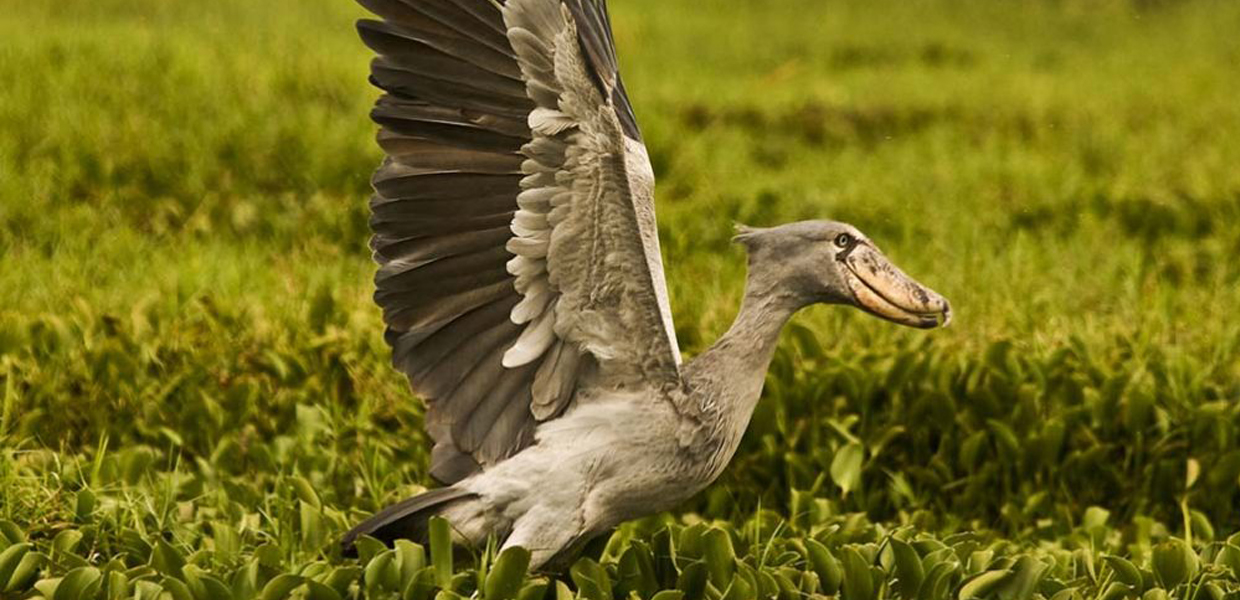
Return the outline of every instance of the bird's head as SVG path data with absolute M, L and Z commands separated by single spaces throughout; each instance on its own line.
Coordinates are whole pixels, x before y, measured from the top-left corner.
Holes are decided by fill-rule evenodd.
M 950 304 L 945 298 L 909 277 L 897 267 L 860 231 L 848 224 L 823 220 L 792 223 L 770 228 L 754 228 L 738 225 L 735 240 L 743 244 L 749 252 L 750 278 L 761 288 L 789 293 L 803 304 L 822 303 L 852 305 L 869 313 L 900 324 L 921 328 L 945 327 L 951 320 Z

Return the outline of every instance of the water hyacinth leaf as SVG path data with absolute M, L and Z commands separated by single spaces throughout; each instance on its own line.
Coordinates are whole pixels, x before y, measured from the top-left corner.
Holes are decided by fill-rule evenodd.
M 65 575 L 53 596 L 53 600 L 76 600 L 93 598 L 99 591 L 102 586 L 102 575 L 98 568 L 92 567 L 80 567 L 70 571 Z
M 1115 574 L 1116 579 L 1121 582 L 1140 590 L 1143 588 L 1143 580 L 1140 571 L 1136 566 L 1126 559 L 1118 556 L 1104 556 L 1103 559 Z
M 453 559 L 451 537 L 451 528 L 449 522 L 441 517 L 435 516 L 428 520 L 431 560 L 436 572 L 437 582 L 440 587 L 446 589 L 450 586 L 453 574 Z
M 914 598 L 920 588 L 924 579 L 924 572 L 921 560 L 912 546 L 900 540 L 892 538 L 889 542 L 893 557 L 897 579 L 896 589 L 904 598 Z
M 24 533 L 15 523 L 7 520 L 0 520 L 0 538 L 3 538 L 0 545 L 8 545 L 22 543 L 26 540 Z
M 1167 591 L 1161 588 L 1151 588 L 1142 595 L 1142 600 L 1170 600 L 1170 596 Z
M 76 493 L 75 500 L 75 518 L 78 523 L 89 523 L 98 503 L 95 494 L 88 488 L 83 488 Z
M 306 596 L 307 600 L 342 600 L 343 596 L 332 588 L 322 583 L 309 579 L 304 580 L 306 588 Z
M 820 593 L 823 588 L 820 582 L 818 575 L 812 571 L 804 571 L 800 573 L 800 593 L 805 594 L 813 594 Z
M 1240 547 L 1231 543 L 1227 543 L 1222 546 L 1215 558 L 1215 563 L 1230 570 L 1233 578 L 1240 580 Z
M 241 600 L 247 600 L 256 596 L 259 589 L 259 561 L 253 558 L 234 574 L 231 584 L 231 588 L 234 598 Z
M 1213 540 L 1215 536 L 1215 531 L 1213 526 L 1205 515 L 1201 512 L 1193 509 L 1190 513 L 1190 524 L 1194 539 L 1208 542 Z
M 1104 588 L 1098 596 L 1099 600 L 1122 600 L 1122 599 L 1135 596 L 1135 591 L 1132 587 L 1117 581 L 1113 581 Z
M 163 592 L 163 588 L 153 581 L 142 580 L 134 582 L 134 600 L 157 600 Z
M 1010 568 L 1013 574 L 998 589 L 998 596 L 1003 600 L 1030 600 L 1038 589 L 1046 573 L 1051 567 L 1031 556 L 1026 555 L 1020 557 Z
M 409 582 L 402 593 L 403 600 L 427 600 L 431 598 L 437 588 L 437 575 L 433 567 L 428 566 L 417 572 Z
M 758 570 L 753 575 L 757 585 L 758 595 L 765 598 L 773 598 L 778 596 L 781 591 L 781 587 L 770 570 L 766 569 Z
M 841 564 L 843 572 L 843 584 L 842 589 L 845 597 L 851 600 L 872 600 L 877 597 L 877 586 L 870 569 L 870 561 L 866 560 L 855 547 L 850 546 L 841 549 Z
M 1181 540 L 1173 539 L 1161 543 L 1152 550 L 1151 559 L 1154 574 L 1161 587 L 1169 590 L 1192 579 L 1196 574 L 1199 567 L 1197 555 Z
M 369 563 L 374 557 L 388 550 L 387 546 L 382 542 L 373 537 L 364 534 L 355 541 L 355 548 L 357 551 L 359 563 L 364 565 Z
M 109 571 L 104 580 L 104 591 L 103 598 L 110 600 L 121 600 L 125 598 L 130 598 L 129 589 L 130 588 L 128 576 L 118 571 Z M 232 593 L 218 598 L 232 599 Z
M 194 596 L 187 585 L 181 580 L 168 577 L 164 577 L 160 582 L 161 586 L 167 594 L 171 596 L 173 600 L 195 600 Z
M 317 509 L 322 507 L 321 501 L 312 484 L 304 478 L 299 476 L 294 476 L 286 479 L 286 482 L 289 483 L 300 501 L 307 503 Z
M 686 566 L 679 575 L 677 581 L 677 589 L 683 592 L 685 600 L 701 600 L 704 596 L 708 582 L 709 574 L 705 564 L 697 561 Z
M 612 588 L 609 577 L 605 569 L 596 562 L 589 558 L 581 558 L 570 568 L 570 575 L 572 580 L 577 587 L 578 596 L 587 600 L 610 600 L 612 596 Z
M 231 589 L 218 579 L 209 575 L 204 574 L 199 577 L 201 593 L 196 588 L 194 592 L 196 600 L 233 600 L 235 597 Z
M 838 592 L 843 580 L 843 569 L 840 563 L 824 545 L 812 539 L 805 539 L 805 546 L 810 564 L 817 575 L 824 594 L 832 595 Z
M 959 568 L 955 563 L 944 561 L 936 564 L 927 571 L 917 597 L 921 600 L 934 600 L 945 597 L 949 588 L 952 587 L 952 578 Z
M 410 541 L 401 539 L 395 541 L 394 545 L 401 586 L 406 588 L 415 575 L 426 566 L 426 556 L 424 548 L 420 545 Z
M 544 600 L 551 585 L 548 579 L 539 577 L 526 582 L 517 596 L 517 600 Z
M 571 588 L 562 580 L 557 580 L 555 588 L 555 600 L 574 600 L 575 597 Z
M 399 573 L 395 563 L 395 551 L 388 550 L 372 558 L 364 568 L 363 582 L 369 596 L 377 596 L 384 591 L 399 591 Z M 450 584 L 450 573 L 446 581 Z M 441 575 L 437 573 L 437 580 Z
M 985 572 L 975 576 L 963 584 L 958 595 L 959 600 L 969 600 L 986 596 L 996 589 L 1011 575 L 1011 571 L 1007 570 L 995 570 Z
M 182 554 L 161 538 L 157 538 L 152 548 L 149 565 L 162 574 L 179 579 L 184 577 L 183 570 L 186 562 Z
M 362 573 L 362 568 L 353 566 L 345 566 L 332 569 L 328 575 L 321 581 L 331 587 L 342 595 L 346 594 L 350 584 L 358 580 Z
M 522 547 L 514 546 L 501 552 L 487 575 L 484 587 L 484 597 L 488 600 L 515 600 L 522 588 L 529 567 L 531 556 L 529 551 Z
M 1098 506 L 1089 506 L 1086 510 L 1082 519 L 1082 526 L 1087 530 L 1104 527 L 1109 519 L 1110 515 L 1110 511 Z
M 731 579 L 730 585 L 725 588 L 725 592 L 721 600 L 749 600 L 757 597 L 755 587 L 743 577 L 738 576 Z
M 52 542 L 53 558 L 55 558 L 57 554 L 70 553 L 74 550 L 83 538 L 83 534 L 78 530 L 70 529 L 63 531 L 56 535 Z
M 686 596 L 683 591 L 675 589 L 670 589 L 668 590 L 663 590 L 651 596 L 650 595 L 651 600 L 685 600 Z
M 27 543 L 16 543 L 0 551 L 0 591 L 5 591 L 7 584 L 23 558 L 30 550 L 32 546 Z
M 736 558 L 731 538 L 728 533 L 718 528 L 712 528 L 703 535 L 703 544 L 704 556 L 710 576 L 710 582 L 721 590 L 725 589 L 732 580 L 735 567 Z
M 2 591 L 9 592 L 26 589 L 37 577 L 39 570 L 50 561 L 47 556 L 39 552 L 24 552 L 9 578 L 7 584 Z
M 289 574 L 281 574 L 269 581 L 263 588 L 259 596 L 259 600 L 282 600 L 289 597 L 293 591 L 305 583 L 305 579 L 297 575 Z
M 617 586 L 620 593 L 625 596 L 634 593 L 641 597 L 651 597 L 658 591 L 658 582 L 655 572 L 654 561 L 648 548 L 643 544 L 632 544 L 621 554 L 617 567 Z
M 43 579 L 36 582 L 33 587 L 40 595 L 40 597 L 51 600 L 55 600 L 57 591 L 63 579 L 62 577 Z
M 846 497 L 850 491 L 857 488 L 860 483 L 864 457 L 864 448 L 858 442 L 850 442 L 839 449 L 833 458 L 830 468 L 830 473 L 833 480 L 842 490 L 842 495 Z
M 678 555 L 694 559 L 699 559 L 703 557 L 703 538 L 707 530 L 707 525 L 700 523 L 696 523 L 681 530 L 677 540 L 677 546 L 676 550 Z

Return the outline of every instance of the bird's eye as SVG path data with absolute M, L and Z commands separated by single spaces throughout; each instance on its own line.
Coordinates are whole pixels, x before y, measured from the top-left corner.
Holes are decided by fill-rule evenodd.
M 834 242 L 838 247 L 842 248 L 846 248 L 852 245 L 854 240 L 852 236 L 846 233 L 841 233 L 835 238 Z

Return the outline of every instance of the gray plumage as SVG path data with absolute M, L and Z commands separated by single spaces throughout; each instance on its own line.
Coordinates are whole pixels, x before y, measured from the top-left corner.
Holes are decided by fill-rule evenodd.
M 372 248 L 378 264 L 375 299 L 382 309 L 395 365 L 427 403 L 426 427 L 433 440 L 431 474 L 449 486 L 408 500 L 372 517 L 345 536 L 346 547 L 364 533 L 384 540 L 419 535 L 429 515 L 449 517 L 464 541 L 478 542 L 492 533 L 531 550 L 536 568 L 570 555 L 585 541 L 626 519 L 672 507 L 713 481 L 730 460 L 752 413 L 781 327 L 796 310 L 811 303 L 848 303 L 896 322 L 923 327 L 947 322 L 947 302 L 898 271 L 854 227 L 827 221 L 799 223 L 766 230 L 745 229 L 737 237 L 749 250 L 751 268 L 742 309 L 729 333 L 691 363 L 681 365 L 663 273 L 653 205 L 653 172 L 618 70 L 606 6 L 599 0 L 360 0 L 383 21 L 359 21 L 362 40 L 379 54 L 372 64 L 372 82 L 385 91 L 372 112 L 387 157 L 373 176 Z

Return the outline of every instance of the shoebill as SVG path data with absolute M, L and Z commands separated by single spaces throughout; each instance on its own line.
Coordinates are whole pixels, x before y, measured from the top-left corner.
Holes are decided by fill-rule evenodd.
M 651 164 L 621 78 L 604 0 L 360 0 L 381 19 L 359 21 L 360 36 L 375 53 L 370 80 L 385 92 L 371 112 L 386 157 L 373 177 L 372 246 L 378 266 L 375 299 L 381 307 L 395 364 L 426 403 L 426 428 L 434 441 L 429 472 L 445 486 L 388 507 L 346 534 L 346 550 L 363 534 L 383 540 L 424 536 L 428 517 L 443 515 L 465 542 L 480 543 L 490 535 L 531 552 L 534 569 L 570 558 L 585 542 L 624 521 L 674 507 L 714 481 L 732 458 L 757 402 L 781 329 L 797 310 L 817 303 L 850 305 L 899 324 L 928 329 L 949 322 L 949 302 L 899 271 L 856 227 L 822 219 L 762 229 L 741 227 L 736 238 L 748 251 L 748 274 L 741 308 L 732 326 L 713 346 L 685 364 L 674 334 L 655 221 Z

